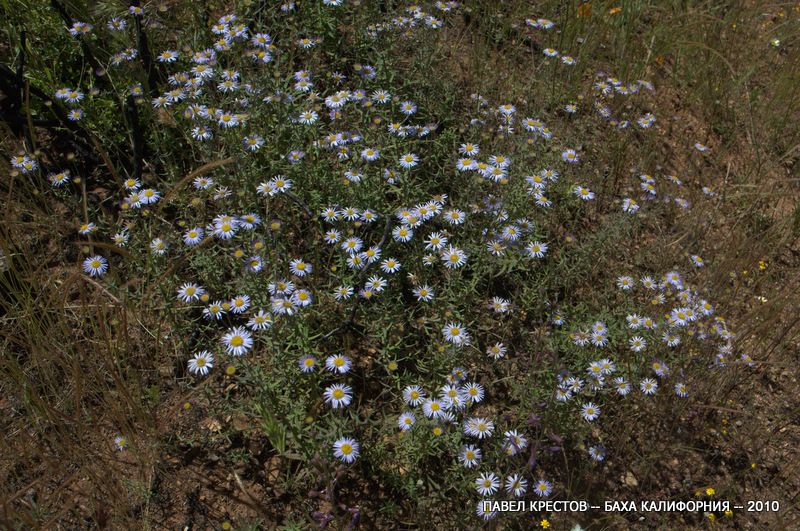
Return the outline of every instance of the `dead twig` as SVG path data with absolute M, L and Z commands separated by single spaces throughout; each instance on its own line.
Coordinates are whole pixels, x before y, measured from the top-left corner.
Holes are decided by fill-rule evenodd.
M 122 304 L 122 301 L 111 293 L 103 286 L 90 277 L 82 274 L 82 278 L 89 283 L 96 287 L 109 297 L 113 301 L 117 304 Z
M 229 157 L 229 158 L 213 161 L 203 165 L 183 177 L 164 197 L 162 204 L 165 204 L 170 201 L 177 191 L 178 191 L 190 181 L 197 177 L 217 168 L 223 166 L 230 164 L 234 161 L 233 157 Z

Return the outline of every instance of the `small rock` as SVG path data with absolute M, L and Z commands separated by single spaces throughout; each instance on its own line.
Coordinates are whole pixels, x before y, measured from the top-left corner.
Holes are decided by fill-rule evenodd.
M 632 472 L 628 471 L 625 476 L 624 480 L 624 484 L 630 487 L 637 487 L 638 485 L 638 481 Z

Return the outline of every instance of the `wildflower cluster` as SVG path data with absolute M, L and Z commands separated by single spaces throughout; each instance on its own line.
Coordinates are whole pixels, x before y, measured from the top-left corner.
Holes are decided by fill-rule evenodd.
M 253 397 L 225 396 L 242 408 L 282 418 L 283 437 L 265 429 L 276 450 L 289 445 L 306 460 L 336 462 L 336 467 L 316 466 L 314 474 L 357 474 L 364 462 L 385 474 L 410 451 L 459 484 L 481 518 L 493 519 L 480 502 L 498 497 L 542 499 L 564 490 L 557 463 L 537 459 L 537 452 L 568 450 L 582 440 L 583 457 L 598 467 L 616 448 L 605 423 L 629 401 L 691 400 L 697 371 L 754 362 L 734 349 L 734 334 L 699 286 L 707 264 L 701 254 L 687 254 L 687 270 L 635 275 L 621 243 L 616 272 L 599 281 L 592 261 L 607 263 L 608 255 L 588 260 L 577 251 L 576 238 L 593 238 L 599 225 L 634 233 L 648 208 L 693 209 L 688 198 L 713 199 L 712 185 L 695 195 L 679 176 L 632 167 L 623 193 L 598 176 L 594 152 L 572 129 L 573 122 L 602 123 L 615 136 L 657 134 L 657 118 L 646 106 L 655 86 L 644 79 L 627 83 L 601 72 L 588 82 L 589 100 L 566 98 L 553 107 L 512 97 L 496 101 L 476 93 L 464 99 L 465 114 L 447 123 L 409 87 L 396 82 L 390 66 L 370 56 L 332 60 L 330 36 L 340 14 L 359 8 L 337 0 L 324 0 L 313 9 L 324 25 L 303 24 L 304 11 L 292 1 L 275 8 L 270 24 L 235 13 L 223 14 L 189 44 L 154 38 L 153 60 L 163 81 L 142 78 L 135 26 L 157 27 L 160 15 L 138 5 L 92 25 L 78 21 L 68 30 L 77 47 L 94 32 L 113 33 L 106 86 L 50 87 L 73 121 L 102 122 L 103 98 L 127 100 L 151 132 L 150 139 L 181 172 L 150 161 L 121 178 L 107 205 L 90 204 L 74 170 L 49 164 L 42 169 L 33 154 L 14 155 L 10 163 L 20 174 L 45 174 L 54 195 L 75 209 L 81 278 L 109 290 L 128 290 L 126 301 L 169 309 L 171 333 L 180 337 L 180 377 L 197 386 L 231 377 L 242 367 L 241 388 L 251 386 L 272 402 L 249 405 Z M 460 5 L 456 2 L 434 2 L 429 9 L 414 5 L 364 29 L 368 46 L 380 47 L 396 33 L 405 41 L 416 38 L 417 29 L 437 30 Z M 575 57 L 549 46 L 559 41 L 551 19 L 527 18 L 524 29 L 545 44 L 535 63 L 572 72 L 581 66 Z M 574 279 L 592 276 L 591 297 L 584 298 Z M 421 481 L 431 470 L 421 467 L 410 474 Z M 114 447 L 125 449 L 129 440 L 119 435 Z M 598 246 L 591 253 L 613 254 L 616 250 Z

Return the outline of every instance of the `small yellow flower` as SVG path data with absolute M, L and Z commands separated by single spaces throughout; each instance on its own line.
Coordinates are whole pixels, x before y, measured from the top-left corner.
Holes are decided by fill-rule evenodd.
M 724 512 L 725 516 L 730 518 L 731 517 L 733 516 L 733 511 L 730 509 L 729 509 Z
M 716 517 L 714 513 L 709 513 L 708 518 L 711 521 L 715 521 L 716 519 Z
M 711 487 L 708 487 L 705 492 L 709 496 L 713 496 L 715 493 L 715 489 Z
M 229 376 L 231 376 L 235 374 L 236 370 L 235 366 L 231 365 L 228 365 L 225 370 L 225 373 Z
M 540 527 L 546 529 L 550 527 L 550 523 L 549 520 L 545 519 L 542 519 L 540 523 Z
M 231 523 L 228 521 L 224 521 L 222 524 L 222 529 L 228 531 L 226 530 L 230 530 L 233 528 Z

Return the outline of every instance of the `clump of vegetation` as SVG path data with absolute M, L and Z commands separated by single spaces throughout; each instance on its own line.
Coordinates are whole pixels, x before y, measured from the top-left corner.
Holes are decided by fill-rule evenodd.
M 796 122 L 797 10 L 780 10 L 771 25 L 757 7 L 660 3 L 546 2 L 539 6 L 444 2 L 421 5 L 339 1 L 92 4 L 52 2 L 48 5 L 6 3 L 2 106 L 9 178 L 3 182 L 3 358 L 6 512 L 9 527 L 97 527 L 470 528 L 494 520 L 504 527 L 642 526 L 637 513 L 498 513 L 484 510 L 484 500 L 586 499 L 594 503 L 623 498 L 746 500 L 761 439 L 746 441 L 747 427 L 729 434 L 728 418 L 763 367 L 786 355 L 797 335 L 791 274 L 798 229 L 797 190 L 786 177 L 797 157 Z M 738 524 L 734 513 L 658 514 L 662 525 Z M 759 43 L 743 68 L 735 59 L 745 44 L 721 50 L 706 32 L 724 29 L 726 42 Z M 678 459 L 698 469 L 687 475 Z

